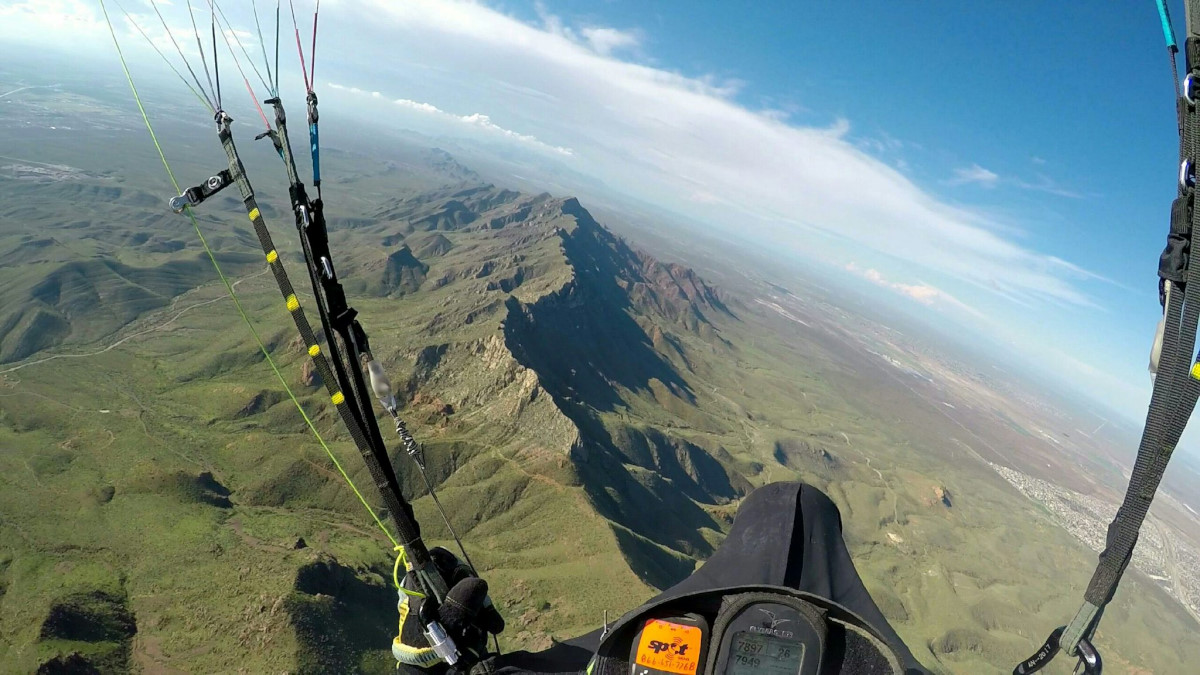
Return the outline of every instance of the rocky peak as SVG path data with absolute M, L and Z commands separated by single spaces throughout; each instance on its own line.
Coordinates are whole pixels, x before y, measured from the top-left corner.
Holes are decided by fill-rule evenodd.
M 707 284 L 691 269 L 675 263 L 664 263 L 649 254 L 630 247 L 627 242 L 599 224 L 575 197 L 548 202 L 547 211 L 557 211 L 572 221 L 567 227 L 559 227 L 555 230 L 563 240 L 563 250 L 577 277 L 583 280 L 591 278 L 603 281 L 614 280 L 623 292 L 642 309 L 658 313 L 695 331 L 701 323 L 711 323 L 705 314 L 712 312 L 730 313 L 716 290 Z

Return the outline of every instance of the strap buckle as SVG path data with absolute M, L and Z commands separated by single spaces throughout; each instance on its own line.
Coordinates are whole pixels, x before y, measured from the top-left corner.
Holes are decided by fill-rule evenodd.
M 306 97 L 308 120 L 309 124 L 315 124 L 319 121 L 318 109 L 317 111 L 318 100 L 315 92 L 309 91 Z
M 275 149 L 282 157 L 283 149 L 282 142 L 278 133 L 275 129 L 269 129 L 253 137 L 255 141 L 265 138 L 270 138 Z
M 170 199 L 169 206 L 176 213 L 182 213 L 186 207 L 198 205 L 213 195 L 219 192 L 234 181 L 229 170 L 223 170 L 199 185 L 187 189 L 181 194 Z
M 1188 73 L 1183 80 L 1182 87 L 1182 97 L 1188 105 L 1194 107 L 1197 102 L 1194 96 L 1194 88 L 1196 84 L 1196 80 L 1195 73 Z
M 1013 675 L 1030 675 L 1041 670 L 1055 658 L 1061 649 L 1061 638 L 1067 626 L 1062 626 L 1053 631 L 1039 650 L 1033 655 L 1017 666 L 1013 671 Z M 1103 666 L 1102 658 L 1099 653 L 1086 637 L 1080 639 L 1076 647 L 1075 654 L 1078 658 L 1078 662 L 1074 670 L 1075 675 L 1101 675 Z

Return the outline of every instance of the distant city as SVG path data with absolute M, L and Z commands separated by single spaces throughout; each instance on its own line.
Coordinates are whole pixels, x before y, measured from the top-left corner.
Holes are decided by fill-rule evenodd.
M 1180 602 L 1200 622 L 1200 551 L 1168 526 L 1159 521 L 1151 513 L 1142 529 L 1132 563 L 1133 567 L 1153 580 L 1169 594 Z M 1107 528 L 1117 510 L 1115 506 L 1097 498 L 1081 494 L 994 463 L 989 463 L 992 468 L 1027 497 L 1042 505 L 1052 513 L 1056 522 L 1090 548 L 1098 553 L 1104 548 Z M 1183 505 L 1194 514 L 1195 510 L 1187 505 Z

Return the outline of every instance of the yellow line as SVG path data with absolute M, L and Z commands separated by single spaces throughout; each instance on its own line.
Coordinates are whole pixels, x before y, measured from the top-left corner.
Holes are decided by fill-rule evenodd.
M 273 264 L 278 260 L 278 255 L 276 250 L 272 249 L 266 256 L 266 259 L 269 264 Z
M 250 320 L 230 282 L 221 269 L 199 226 L 196 218 L 190 207 L 184 207 L 207 255 L 243 321 L 247 326 L 273 372 L 309 428 L 337 470 L 381 530 L 395 546 L 400 545 L 356 486 L 306 413 L 272 358 L 260 336 Z M 178 193 L 179 185 L 171 169 L 138 93 L 107 11 L 104 0 L 99 1 L 125 75 L 145 124 L 170 180 Z
M 250 221 L 254 221 L 258 219 L 260 215 L 260 212 L 258 208 L 253 208 L 248 214 Z

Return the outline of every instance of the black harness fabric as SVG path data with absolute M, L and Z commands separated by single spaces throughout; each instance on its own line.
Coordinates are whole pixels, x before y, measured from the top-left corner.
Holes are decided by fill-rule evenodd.
M 1190 261 L 1192 238 L 1200 219 L 1200 209 L 1196 209 L 1194 179 L 1191 185 L 1181 176 L 1180 195 L 1172 205 L 1168 243 L 1160 261 L 1160 278 L 1172 288 L 1165 312 L 1167 320 L 1163 351 L 1163 361 L 1149 407 L 1146 425 L 1123 503 L 1109 526 L 1105 546 L 1085 595 L 1086 601 L 1102 609 L 1111 600 L 1130 560 L 1143 522 L 1174 450 L 1196 405 L 1200 382 L 1189 373 L 1200 312 L 1200 283 L 1190 283 Z M 1181 165 L 1185 161 L 1195 168 L 1200 152 L 1200 109 L 1184 101 Z M 1196 0 L 1190 0 L 1188 7 L 1188 37 L 1185 50 L 1188 72 L 1195 76 L 1200 75 L 1200 26 Z M 1094 632 L 1098 616 L 1088 632 Z
M 884 617 L 863 585 L 843 540 L 840 513 L 831 499 L 815 487 L 797 482 L 780 482 L 760 487 L 745 498 L 726 539 L 708 561 L 690 576 L 648 602 L 653 603 L 691 593 L 734 586 L 755 585 L 786 586 L 831 600 L 863 618 L 888 642 L 908 673 L 926 673 Z M 565 672 L 582 670 L 599 645 L 602 631 L 596 631 L 535 654 L 517 652 L 504 657 L 504 664 L 542 672 Z
M 346 392 L 339 391 L 334 376 L 324 352 L 319 350 L 308 352 L 318 374 L 361 455 L 388 511 L 410 562 L 426 582 L 428 588 L 443 597 L 446 590 L 444 582 L 431 570 L 433 566 L 411 506 L 401 493 L 385 449 L 373 447 L 354 413 Z M 229 171 L 240 190 L 246 210 L 279 289 L 288 304 L 288 310 L 305 345 L 311 348 L 318 345 L 316 336 L 295 294 L 282 259 L 278 254 L 269 231 L 257 205 L 254 192 L 243 167 L 230 130 L 231 119 L 222 114 L 218 135 L 229 162 Z M 327 334 L 327 339 L 330 343 L 334 338 Z
M 1053 634 L 1047 645 L 1056 645 L 1046 656 L 1035 655 L 1015 672 L 1034 672 L 1045 666 L 1056 652 L 1058 644 L 1067 654 L 1078 655 L 1081 642 L 1091 639 L 1132 558 L 1138 536 L 1171 457 L 1200 396 L 1200 380 L 1192 374 L 1197 325 L 1200 320 L 1200 280 L 1189 279 L 1193 236 L 1200 224 L 1200 211 L 1196 204 L 1196 169 L 1200 155 L 1200 113 L 1189 83 L 1177 103 L 1181 135 L 1178 198 L 1173 202 L 1167 243 L 1159 262 L 1160 291 L 1164 309 L 1164 327 L 1158 371 L 1138 452 L 1123 501 L 1107 530 L 1105 547 L 1085 593 L 1083 606 L 1061 633 L 1061 642 Z M 1189 82 L 1200 78 L 1200 0 L 1188 0 L 1185 52 Z

